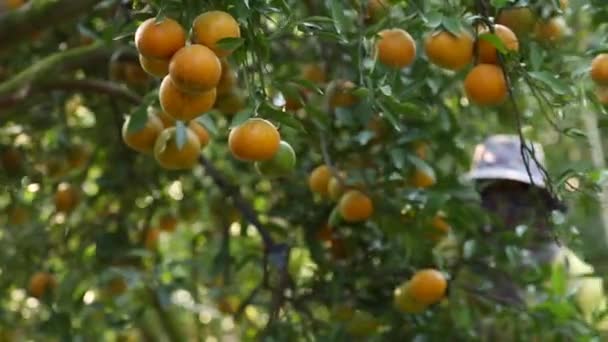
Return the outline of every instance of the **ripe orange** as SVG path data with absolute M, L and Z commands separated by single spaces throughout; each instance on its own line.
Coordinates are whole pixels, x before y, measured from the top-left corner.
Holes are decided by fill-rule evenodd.
M 377 21 L 387 13 L 390 7 L 390 3 L 386 0 L 369 0 L 367 4 L 366 20 L 373 23 Z
M 505 26 L 509 28 L 519 36 L 526 35 L 533 31 L 536 21 L 536 17 L 533 11 L 528 7 L 514 7 L 510 8 L 505 8 L 501 10 L 497 18 L 497 23 Z
M 128 62 L 124 64 L 124 75 L 126 83 L 132 86 L 143 86 L 147 85 L 150 80 L 149 76 L 141 66 L 139 63 L 132 61 L 134 62 Z
M 401 29 L 385 29 L 378 33 L 379 37 L 376 43 L 376 52 L 378 60 L 386 66 L 399 69 L 409 66 L 414 61 L 416 54 L 416 46 L 415 42 L 409 33 Z
M 219 82 L 217 86 L 217 95 L 220 96 L 232 92 L 235 87 L 237 83 L 237 77 L 236 73 L 225 59 L 221 59 L 221 76 Z
M 497 105 L 503 102 L 507 97 L 508 93 L 506 81 L 502 69 L 494 64 L 479 64 L 472 69 L 466 77 L 464 84 L 466 95 L 471 102 L 480 105 Z
M 72 169 L 78 169 L 85 166 L 89 159 L 91 151 L 86 145 L 81 145 L 77 144 L 70 146 L 67 150 L 67 161 L 69 165 Z
M 566 27 L 566 23 L 563 17 L 555 17 L 548 20 L 539 20 L 536 25 L 535 30 L 535 35 L 536 39 L 542 42 L 547 43 L 553 43 L 558 41 L 562 39 L 565 33 Z
M 157 22 L 155 18 L 149 18 L 140 25 L 137 30 L 135 36 L 135 44 L 139 53 L 147 57 L 167 60 L 171 58 L 173 54 L 183 47 L 186 41 L 186 33 L 180 24 L 174 20 L 169 18 L 165 18 Z
M 451 70 L 459 70 L 470 64 L 473 58 L 473 52 L 474 40 L 471 34 L 466 31 L 462 31 L 457 35 L 452 34 L 451 32 L 442 30 L 428 35 L 425 41 L 425 51 L 428 58 L 433 64 Z
M 146 234 L 144 243 L 146 248 L 150 250 L 156 250 L 158 247 L 158 242 L 160 235 L 160 230 L 156 228 L 151 228 L 147 230 L 147 234 Z
M 8 221 L 10 225 L 14 225 L 16 226 L 25 224 L 29 219 L 29 213 L 27 209 L 22 206 L 16 205 L 17 206 L 13 206 L 9 209 L 8 216 Z
M 218 97 L 215 104 L 215 108 L 224 114 L 228 116 L 232 116 L 245 108 L 246 102 L 246 98 L 239 90 L 235 90 L 228 93 Z
M 176 217 L 172 215 L 168 214 L 164 214 L 159 220 L 159 226 L 161 230 L 169 232 L 172 232 L 176 230 L 178 222 Z
M 592 60 L 590 73 L 592 79 L 596 84 L 601 85 L 608 85 L 608 53 L 601 53 Z
M 404 313 L 418 313 L 422 312 L 426 309 L 428 305 L 422 303 L 415 300 L 410 294 L 410 281 L 408 281 L 396 288 L 394 292 L 393 302 L 395 307 L 400 311 Z
M 372 216 L 374 210 L 372 200 L 365 194 L 358 190 L 349 190 L 342 195 L 338 204 L 340 213 L 343 219 L 348 222 L 360 222 L 366 220 Z
M 79 199 L 79 193 L 77 189 L 71 185 L 67 183 L 60 183 L 54 195 L 54 202 L 57 212 L 69 213 L 78 205 Z
M 432 172 L 432 170 L 426 170 L 416 169 L 413 174 L 411 181 L 412 185 L 417 188 L 427 188 L 433 186 L 436 182 L 435 176 Z
M 302 93 L 300 97 L 301 98 L 295 97 L 285 96 L 285 104 L 284 106 L 285 110 L 292 111 L 296 111 L 302 108 L 303 106 L 302 99 L 306 96 Z
M 0 158 L 0 165 L 2 169 L 10 173 L 15 173 L 19 171 L 22 167 L 23 161 L 23 157 L 21 153 L 15 148 L 10 147 L 1 152 Z
M 157 110 L 155 111 L 154 111 L 157 117 L 162 121 L 164 129 L 165 128 L 171 127 L 175 126 L 176 120 L 171 116 L 162 110 Z
M 432 227 L 436 229 L 439 233 L 445 234 L 449 232 L 451 228 L 449 224 L 445 221 L 444 217 L 440 215 L 436 215 L 432 220 L 431 223 Z
M 597 98 L 599 103 L 603 105 L 608 105 L 608 87 L 598 87 L 595 92 Z
M 53 275 L 47 272 L 38 271 L 31 276 L 29 284 L 29 291 L 31 295 L 37 298 L 42 298 L 48 291 L 53 289 L 57 284 L 55 279 Z
M 240 38 L 240 29 L 237 21 L 228 13 L 221 11 L 210 11 L 200 15 L 194 20 L 192 30 L 194 44 L 195 43 L 204 45 L 210 48 L 219 57 L 224 57 L 230 55 L 233 51 L 221 49 L 217 46 L 217 42 L 226 38 Z
M 517 52 L 519 49 L 519 42 L 514 32 L 504 25 L 498 24 L 494 26 L 495 31 L 494 33 L 502 42 L 508 52 Z M 494 45 L 481 37 L 478 42 L 479 63 L 497 64 L 498 60 L 498 52 Z M 479 33 L 482 34 L 490 33 L 489 29 L 485 28 Z
M 425 269 L 416 272 L 409 282 L 409 286 L 407 289 L 408 294 L 415 300 L 420 303 L 426 305 L 431 305 L 441 300 L 445 295 L 447 287 L 447 281 L 441 272 L 434 269 Z
M 128 128 L 131 118 L 129 116 L 122 126 L 122 137 L 125 144 L 134 150 L 139 152 L 148 154 L 152 152 L 156 139 L 163 129 L 163 122 L 155 115 L 148 115 L 145 125 L 137 131 L 128 132 Z
M 147 57 L 139 53 L 139 60 L 140 64 L 144 71 L 151 75 L 155 77 L 161 78 L 167 75 L 169 71 L 169 67 L 170 59 L 160 59 Z
M 195 44 L 184 47 L 176 52 L 169 65 L 169 74 L 174 84 L 181 90 L 186 92 L 197 93 L 210 90 L 218 85 L 221 77 L 221 65 L 220 61 L 214 53 L 204 45 Z
M 355 87 L 356 87 L 354 83 L 350 81 L 335 81 L 329 88 L 333 87 L 333 93 L 330 97 L 330 102 L 329 104 L 331 109 L 338 107 L 350 107 L 358 102 L 358 98 L 352 94 Z
M 216 98 L 216 92 L 215 88 L 201 93 L 187 93 L 180 90 L 173 83 L 170 76 L 166 76 L 162 82 L 159 91 L 159 97 L 161 106 L 164 111 L 175 119 L 183 121 L 189 121 L 203 114 L 213 108 Z
M 322 84 L 326 82 L 326 74 L 324 69 L 321 65 L 313 63 L 303 65 L 301 70 L 302 78 L 311 82 L 318 84 Z
M 262 161 L 271 159 L 280 148 L 280 135 L 277 129 L 273 124 L 266 120 L 258 118 L 252 118 L 231 130 L 229 136 L 229 147 L 234 157 L 244 161 Z
M 343 194 L 345 190 L 343 185 L 337 177 L 331 176 L 328 183 L 328 193 L 329 197 L 333 200 L 339 200 Z M 343 172 L 341 175 L 343 180 L 346 176 Z
M 127 290 L 128 286 L 128 285 L 125 279 L 121 276 L 116 276 L 109 281 L 106 288 L 107 292 L 112 296 L 117 296 L 122 294 Z
M 209 134 L 204 126 L 198 122 L 194 120 L 193 120 L 189 122 L 188 127 L 195 133 L 198 138 L 198 139 L 202 149 L 203 148 L 209 144 L 210 138 Z
M 13 10 L 17 9 L 23 5 L 24 5 L 25 1 L 26 0 L 6 0 L 5 3 L 7 7 L 9 10 Z
M 279 177 L 289 175 L 294 169 L 296 165 L 296 157 L 295 152 L 289 143 L 282 141 L 280 143 L 279 149 L 272 158 L 266 161 L 256 162 L 255 165 L 257 171 L 262 175 L 268 177 Z
M 177 145 L 177 131 L 175 127 L 171 127 L 163 130 L 157 139 L 154 149 L 154 155 L 160 166 L 166 169 L 173 170 L 190 169 L 197 163 L 201 148 L 199 139 L 195 133 L 190 129 L 186 127 L 186 141 L 180 150 Z
M 320 165 L 313 170 L 310 174 L 308 181 L 309 187 L 311 191 L 326 196 L 328 193 L 328 186 L 331 175 L 331 171 L 327 165 Z

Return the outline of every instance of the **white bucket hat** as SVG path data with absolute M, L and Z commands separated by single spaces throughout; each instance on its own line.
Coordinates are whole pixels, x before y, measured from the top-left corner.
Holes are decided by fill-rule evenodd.
M 498 179 L 510 180 L 533 185 L 542 188 L 546 188 L 545 178 L 538 163 L 544 168 L 544 151 L 540 144 L 532 142 L 526 142 L 526 144 L 534 154 L 524 151 L 528 154 L 527 161 L 529 173 L 522 157 L 521 148 L 521 142 L 519 137 L 514 135 L 495 135 L 489 137 L 481 144 L 477 145 L 474 152 L 472 164 L 470 172 L 465 175 L 465 178 L 469 180 L 483 180 Z

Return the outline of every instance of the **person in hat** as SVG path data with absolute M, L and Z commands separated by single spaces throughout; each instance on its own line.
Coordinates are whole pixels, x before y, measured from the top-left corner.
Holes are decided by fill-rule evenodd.
M 522 146 L 519 136 L 503 135 L 493 135 L 475 148 L 471 170 L 464 178 L 473 182 L 480 196 L 482 209 L 489 214 L 490 221 L 482 226 L 483 239 L 494 246 L 502 246 L 504 233 L 525 237 L 521 243 L 524 253 L 523 263 L 533 263 L 537 265 L 550 265 L 555 273 L 560 268 L 567 274 L 569 290 L 573 293 L 578 306 L 586 321 L 602 330 L 608 330 L 608 319 L 595 323 L 594 316 L 606 309 L 606 300 L 603 289 L 602 279 L 593 275 L 594 268 L 582 260 L 568 248 L 557 241 L 552 230 L 552 211 L 566 212 L 564 204 L 553 196 L 549 190 L 544 170 L 544 153 L 541 144 L 526 142 L 527 146 L 522 157 Z M 516 275 L 503 270 L 498 270 L 493 260 L 476 260 L 470 264 L 469 275 L 477 276 L 482 275 L 483 281 L 490 280 L 491 286 L 483 290 L 477 288 L 469 289 L 480 295 L 485 295 L 505 305 L 526 305 L 530 299 L 523 286 L 514 281 Z M 494 332 L 490 338 L 496 337 Z M 493 325 L 492 331 L 497 331 Z

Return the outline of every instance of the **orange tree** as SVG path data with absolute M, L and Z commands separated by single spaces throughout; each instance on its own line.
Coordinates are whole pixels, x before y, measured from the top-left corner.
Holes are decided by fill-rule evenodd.
M 476 340 L 497 337 L 479 327 L 482 320 L 491 319 L 497 331 L 520 340 L 591 340 L 597 337 L 592 318 L 582 316 L 565 287 L 566 276 L 528 260 L 524 269 L 517 268 L 524 256 L 522 232 L 505 234 L 498 245 L 487 245 L 479 233 L 484 217 L 473 189 L 459 179 L 468 167 L 472 147 L 490 133 L 511 133 L 546 144 L 552 192 L 571 204 L 570 218 L 554 214 L 555 237 L 578 250 L 602 270 L 603 233 L 596 198 L 605 179 L 601 137 L 608 73 L 604 55 L 607 13 L 603 1 L 511 0 L 363 0 L 341 1 L 301 0 L 152 0 L 146 1 L 0 0 L 0 306 L 0 340 L 207 340 L 350 340 Z M 521 308 L 455 279 L 460 267 L 478 258 L 492 258 L 497 268 L 509 270 L 509 281 L 533 290 L 541 299 Z M 484 271 L 471 275 L 483 280 Z

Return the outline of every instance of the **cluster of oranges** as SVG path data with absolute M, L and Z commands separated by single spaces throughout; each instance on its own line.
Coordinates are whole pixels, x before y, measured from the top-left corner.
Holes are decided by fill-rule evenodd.
M 417 272 L 407 281 L 396 288 L 394 292 L 394 305 L 400 311 L 406 313 L 420 313 L 430 306 L 442 300 L 445 296 L 447 288 L 447 281 L 442 273 L 435 269 L 424 269 Z
M 459 32 L 451 32 L 444 29 L 440 29 L 428 35 L 424 43 L 425 52 L 430 62 L 444 69 L 455 71 L 461 70 L 471 64 L 477 54 L 477 64 L 468 73 L 464 82 L 464 90 L 469 100 L 473 103 L 479 105 L 497 105 L 501 103 L 507 98 L 508 92 L 507 82 L 501 67 L 497 65 L 499 61 L 499 56 L 496 48 L 490 41 L 483 38 L 485 34 L 493 33 L 501 40 L 504 47 L 508 53 L 517 53 L 519 49 L 519 40 L 512 28 L 520 35 L 528 34 L 533 29 L 524 27 L 527 21 L 534 25 L 537 38 L 551 42 L 558 40 L 563 36 L 564 29 L 562 17 L 556 17 L 548 21 L 537 21 L 531 9 L 527 7 L 518 7 L 503 10 L 497 18 L 497 22 L 491 30 L 484 25 L 478 26 L 477 32 L 480 37 L 476 46 L 474 36 L 462 28 Z M 407 31 L 400 29 L 386 29 L 379 32 L 375 50 L 377 60 L 388 67 L 398 69 L 410 66 L 416 58 L 416 43 Z M 567 1 L 561 1 L 562 9 L 567 5 Z

